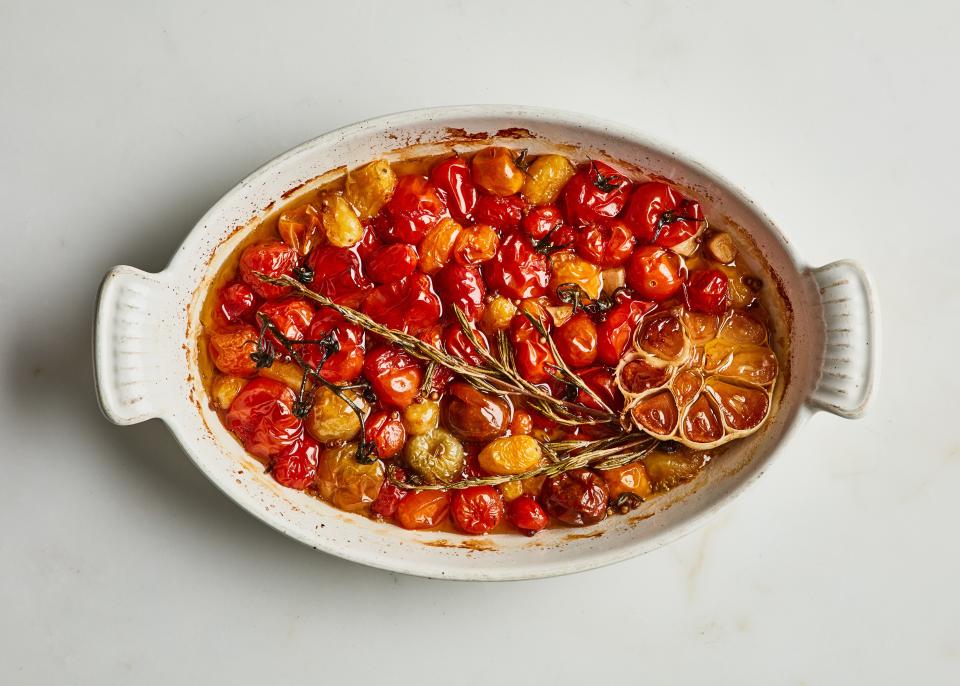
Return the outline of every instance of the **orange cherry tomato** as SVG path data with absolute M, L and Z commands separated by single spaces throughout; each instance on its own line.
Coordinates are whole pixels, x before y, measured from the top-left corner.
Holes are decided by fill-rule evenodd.
M 668 299 L 679 291 L 687 277 L 687 270 L 683 258 L 671 250 L 656 246 L 648 245 L 637 248 L 631 257 L 626 270 L 627 284 L 642 297 L 650 300 L 661 301 Z
M 256 351 L 259 334 L 256 328 L 248 324 L 243 324 L 223 331 L 211 333 L 208 340 L 211 358 L 216 368 L 225 374 L 246 377 L 256 373 L 257 367 L 250 355 Z
M 570 367 L 576 368 L 589 366 L 596 360 L 598 348 L 598 340 L 597 327 L 588 315 L 583 312 L 578 312 L 557 329 L 553 336 L 554 342 L 561 357 Z
M 451 499 L 450 511 L 454 522 L 459 529 L 466 533 L 476 535 L 484 534 L 497 527 L 504 515 L 504 504 L 500 494 L 493 486 L 475 486 L 455 491 Z
M 519 192 L 523 186 L 526 176 L 516 164 L 513 151 L 503 147 L 488 147 L 478 152 L 472 159 L 471 168 L 475 183 L 489 193 L 499 196 L 511 196 Z
M 410 493 L 399 502 L 396 512 L 396 517 L 401 526 L 407 529 L 423 529 L 432 528 L 438 525 L 447 517 L 450 505 L 450 497 L 447 492 L 430 490 Z

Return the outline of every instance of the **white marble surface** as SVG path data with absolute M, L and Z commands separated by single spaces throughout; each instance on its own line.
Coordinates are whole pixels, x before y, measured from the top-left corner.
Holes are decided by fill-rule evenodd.
M 0 684 L 343 683 L 691 683 L 944 684 L 960 682 L 959 439 L 955 431 L 960 384 L 952 349 L 960 333 L 956 217 L 960 54 L 953 34 L 960 16 L 956 3 L 837 2 L 769 3 L 466 3 L 249 3 L 0 3 L 0 348 L 4 373 L 0 394 L 3 477 L 0 482 Z M 239 177 L 278 153 L 321 132 L 377 114 L 428 105 L 469 102 L 517 102 L 580 110 L 631 123 L 689 152 L 743 186 L 781 225 L 810 263 L 857 257 L 875 277 L 884 317 L 882 383 L 867 418 L 855 423 L 820 415 L 753 489 L 706 528 L 658 552 L 613 567 L 566 578 L 500 585 L 433 582 L 357 567 L 288 541 L 242 512 L 206 482 L 159 423 L 119 429 L 103 421 L 94 402 L 88 337 L 94 291 L 105 269 L 120 262 L 158 271 L 195 220 Z

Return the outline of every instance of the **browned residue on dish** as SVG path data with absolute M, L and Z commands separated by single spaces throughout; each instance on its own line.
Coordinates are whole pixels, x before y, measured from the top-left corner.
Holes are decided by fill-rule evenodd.
M 523 139 L 524 138 L 537 138 L 534 134 L 527 129 L 518 127 L 510 127 L 508 128 L 501 129 L 497 132 L 496 137 L 501 138 Z
M 628 521 L 631 524 L 635 524 L 648 519 L 654 516 L 655 512 L 649 512 L 645 513 L 631 517 Z
M 464 128 L 457 128 L 447 127 L 446 129 L 447 135 L 451 138 L 462 140 L 485 140 L 490 137 L 488 133 L 484 132 L 480 132 L 468 133 Z
M 452 542 L 446 539 L 435 539 L 430 541 L 422 541 L 424 545 L 432 547 L 458 549 L 465 549 L 475 551 L 493 551 L 497 550 L 496 544 L 490 539 L 468 539 L 458 542 Z
M 576 540 L 598 538 L 604 535 L 605 531 L 599 530 L 594 532 L 581 534 L 570 533 L 565 535 L 565 540 L 571 541 Z

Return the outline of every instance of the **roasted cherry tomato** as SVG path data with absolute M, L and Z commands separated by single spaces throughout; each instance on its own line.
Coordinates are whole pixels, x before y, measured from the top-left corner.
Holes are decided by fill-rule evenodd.
M 410 493 L 400 501 L 396 513 L 396 519 L 405 529 L 423 529 L 432 528 L 440 524 L 448 515 L 450 503 L 450 495 L 444 491 L 427 490 Z
M 522 298 L 537 297 L 545 294 L 550 278 L 550 267 L 546 256 L 534 250 L 528 238 L 515 234 L 506 237 L 492 262 L 485 266 L 485 271 L 489 285 L 503 296 L 510 298 Z
M 482 316 L 486 291 L 485 283 L 478 268 L 453 263 L 446 266 L 437 273 L 435 279 L 435 287 L 443 302 L 450 306 L 457 305 L 471 321 L 476 321 Z
M 510 503 L 507 508 L 507 515 L 510 522 L 523 533 L 531 536 L 543 529 L 547 526 L 549 520 L 547 514 L 537 501 L 531 495 L 521 495 Z
M 717 315 L 725 312 L 729 304 L 729 281 L 727 275 L 716 269 L 698 270 L 691 273 L 686 288 L 686 298 L 689 308 L 694 311 L 709 314 Z
M 557 329 L 553 336 L 554 342 L 561 357 L 570 367 L 577 368 L 589 366 L 594 362 L 597 356 L 598 344 L 597 327 L 589 316 L 583 312 L 578 312 Z
M 291 275 L 298 262 L 298 257 L 296 251 L 284 243 L 279 241 L 251 245 L 244 250 L 239 261 L 239 272 L 242 280 L 250 286 L 257 294 L 266 299 L 277 298 L 290 292 L 291 288 L 287 286 L 280 286 L 267 283 L 262 280 L 255 274 L 259 273 L 276 278 L 286 275 Z
M 511 196 L 517 194 L 523 186 L 526 176 L 515 162 L 515 153 L 508 148 L 500 147 L 487 147 L 476 153 L 471 162 L 471 170 L 476 184 L 488 192 L 497 196 Z
M 337 312 L 328 308 L 320 308 L 314 316 L 306 335 L 307 340 L 320 340 L 332 333 L 336 336 L 339 347 L 338 351 L 324 360 L 324 349 L 318 345 L 303 345 L 300 350 L 305 360 L 315 368 L 323 360 L 319 374 L 325 379 L 333 383 L 349 382 L 357 378 L 361 373 L 364 360 L 364 333 L 362 328 L 348 322 Z
M 577 225 L 588 225 L 616 217 L 626 204 L 631 184 L 627 178 L 615 169 L 600 161 L 592 161 L 581 166 L 564 188 L 563 197 L 567 219 Z
M 448 325 L 444 331 L 443 342 L 445 351 L 474 366 L 480 366 L 484 364 L 484 359 L 478 351 L 469 340 L 458 323 L 453 323 Z M 478 330 L 474 330 L 473 333 L 485 351 L 489 352 L 489 344 L 484 334 Z
M 365 262 L 369 257 L 382 248 L 383 244 L 379 237 L 379 231 L 385 231 L 389 223 L 389 219 L 382 210 L 380 213 L 367 220 L 363 221 L 363 231 L 360 242 L 355 246 L 356 254 Z
M 605 319 L 598 325 L 598 338 L 597 359 L 600 363 L 612 366 L 616 366 L 627 349 L 632 338 L 633 334 L 643 315 L 656 305 L 652 302 L 634 299 L 621 290 L 615 297 L 616 303 L 606 314 Z
M 458 156 L 454 156 L 440 162 L 431 170 L 430 179 L 439 191 L 445 196 L 447 205 L 452 215 L 459 221 L 465 221 L 470 219 L 478 198 L 478 193 L 471 177 L 471 172 L 467 162 Z
M 397 242 L 418 244 L 427 232 L 431 228 L 442 218 L 449 214 L 443 201 L 427 178 L 419 175 L 407 175 L 399 178 L 392 197 L 384 208 L 391 222 L 384 229 L 381 239 L 387 242 Z
M 303 422 L 293 415 L 291 408 L 296 396 L 285 384 L 265 378 L 257 378 L 250 381 L 235 398 L 225 418 L 226 427 L 239 438 L 249 452 L 261 458 L 273 458 L 303 438 Z
M 608 504 L 608 490 L 605 480 L 589 469 L 575 469 L 547 478 L 540 492 L 540 501 L 547 513 L 564 523 L 576 526 L 585 526 L 601 521 L 606 517 Z
M 213 314 L 218 324 L 222 325 L 237 324 L 244 322 L 250 323 L 254 321 L 254 315 L 259 301 L 258 297 L 249 285 L 240 281 L 234 281 L 219 290 L 217 298 L 217 307 Z
M 465 382 L 458 381 L 451 384 L 441 403 L 441 415 L 445 427 L 462 440 L 470 442 L 487 442 L 504 434 L 508 426 L 510 415 L 509 407 L 503 400 L 481 392 Z
M 542 205 L 532 209 L 522 220 L 520 226 L 522 231 L 534 240 L 540 240 L 546 237 L 548 233 L 560 227 L 564 224 L 564 219 L 559 209 L 554 205 Z
M 439 320 L 442 311 L 440 301 L 433 289 L 433 283 L 430 277 L 420 272 L 416 272 L 395 282 L 378 286 L 368 295 L 362 307 L 363 311 L 378 322 L 390 328 L 414 333 L 434 324 Z
M 616 384 L 616 379 L 614 373 L 610 368 L 602 367 L 593 367 L 579 372 L 579 375 L 584 382 L 600 399 L 608 409 L 618 412 L 623 406 L 623 397 Z M 603 409 L 593 396 L 580 389 L 578 393 L 577 402 L 595 409 Z
M 578 234 L 574 245 L 576 250 L 582 257 L 603 268 L 612 268 L 621 266 L 628 260 L 636 244 L 636 239 L 627 225 L 622 221 L 615 219 L 603 224 L 592 224 L 586 227 Z
M 697 235 L 705 225 L 701 208 L 697 202 L 686 198 L 666 184 L 659 182 L 647 182 L 637 186 L 630 199 L 624 218 L 640 241 L 657 245 L 661 247 L 673 247 Z
M 366 259 L 366 273 L 374 283 L 380 284 L 393 282 L 410 275 L 415 271 L 419 260 L 417 250 L 412 244 L 398 243 L 386 246 L 374 252 Z
M 384 479 L 379 492 L 376 498 L 371 505 L 371 511 L 376 514 L 382 517 L 393 517 L 396 513 L 400 502 L 405 498 L 409 491 L 396 486 L 388 480 Z M 397 469 L 394 474 L 397 479 L 403 481 L 407 477 L 403 469 Z
M 478 224 L 461 231 L 458 236 L 454 245 L 452 253 L 453 258 L 457 263 L 465 265 L 477 265 L 492 259 L 495 255 L 500 243 L 499 236 L 491 226 L 484 224 Z
M 510 329 L 512 345 L 517 369 L 522 377 L 528 381 L 535 384 L 549 382 L 554 378 L 551 372 L 556 363 L 548 343 L 529 320 L 521 313 L 513 318 Z
M 450 510 L 454 522 L 459 529 L 468 534 L 478 535 L 487 533 L 498 526 L 504 514 L 504 504 L 500 494 L 493 486 L 475 486 L 458 490 L 452 494 Z
M 280 453 L 274 460 L 271 467 L 271 475 L 281 484 L 287 487 L 302 490 L 311 484 L 314 480 L 319 462 L 320 448 L 316 441 L 305 435 L 302 440 Z
M 636 249 L 631 257 L 626 270 L 627 284 L 643 298 L 658 301 L 666 300 L 679 291 L 687 277 L 687 270 L 683 258 L 671 250 L 647 244 Z
M 365 440 L 372 444 L 378 457 L 382 459 L 390 459 L 401 451 L 406 440 L 406 432 L 401 419 L 400 413 L 394 410 L 381 410 L 371 414 L 365 423 Z
M 313 305 L 304 298 L 293 297 L 269 301 L 259 308 L 256 314 L 266 317 L 279 329 L 279 333 L 292 340 L 300 340 L 304 339 L 315 313 Z M 282 346 L 272 333 L 268 331 L 268 338 L 281 350 Z
M 256 373 L 257 368 L 251 356 L 256 350 L 259 333 L 252 325 L 242 324 L 222 331 L 212 333 L 208 339 L 210 356 L 217 369 L 223 373 L 242 377 L 251 376 Z
M 314 273 L 314 277 L 310 285 L 311 289 L 334 300 L 336 303 L 356 308 L 362 302 L 372 287 L 371 283 L 364 275 L 358 255 L 350 249 L 326 245 L 314 249 L 308 257 L 307 263 Z
M 385 404 L 401 409 L 407 407 L 417 395 L 422 381 L 423 371 L 419 363 L 404 351 L 394 347 L 384 347 L 371 352 L 366 357 L 363 368 L 364 374 L 380 401 Z
M 473 213 L 477 223 L 489 225 L 501 231 L 511 231 L 517 228 L 521 222 L 525 205 L 524 201 L 518 196 L 501 197 L 493 195 L 480 194 Z

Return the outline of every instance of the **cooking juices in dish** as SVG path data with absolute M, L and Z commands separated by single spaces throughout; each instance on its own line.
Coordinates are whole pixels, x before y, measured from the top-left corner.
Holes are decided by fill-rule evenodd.
M 576 527 L 595 523 L 694 477 L 722 445 L 755 432 L 770 414 L 778 367 L 767 319 L 757 297 L 765 284 L 740 264 L 732 236 L 711 227 L 698 202 L 662 181 L 630 177 L 603 162 L 490 147 L 469 155 L 371 162 L 281 208 L 265 221 L 218 276 L 205 304 L 203 343 L 208 392 L 226 427 L 281 485 L 310 492 L 341 509 L 391 521 L 410 530 L 446 526 L 471 535 L 504 530 L 533 534 L 555 522 Z

